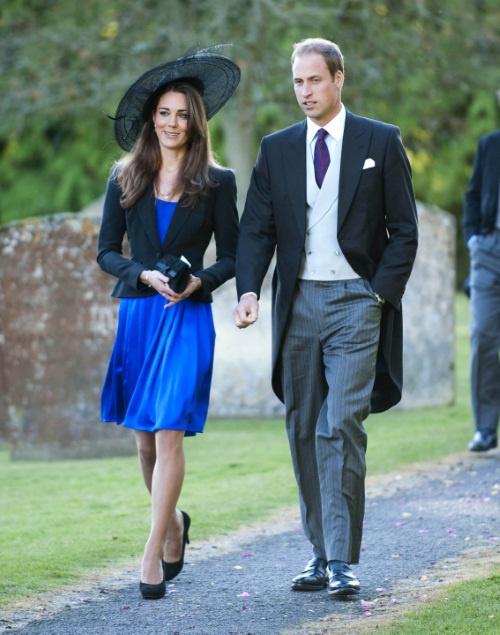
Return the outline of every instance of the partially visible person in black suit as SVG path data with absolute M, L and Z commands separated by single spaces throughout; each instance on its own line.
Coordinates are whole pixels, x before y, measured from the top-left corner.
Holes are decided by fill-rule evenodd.
M 182 571 L 190 521 L 188 513 L 176 509 L 184 477 L 183 438 L 203 432 L 208 408 L 215 334 L 210 303 L 212 291 L 234 276 L 238 223 L 234 172 L 217 166 L 212 156 L 207 120 L 224 105 L 237 87 L 240 75 L 238 67 L 225 57 L 204 52 L 188 56 L 149 70 L 131 86 L 119 104 L 115 120 L 115 133 L 119 145 L 129 153 L 114 166 L 107 188 L 98 245 L 98 262 L 103 270 L 119 279 L 112 294 L 120 299 L 118 329 L 101 398 L 101 417 L 104 422 L 115 422 L 134 430 L 143 477 L 152 499 L 151 531 L 143 552 L 140 591 L 146 600 L 165 596 L 165 583 Z M 192 267 L 185 288 L 174 288 L 172 269 L 164 270 L 160 261 L 167 256 L 181 258 Z M 213 234 L 216 242 L 216 262 L 205 268 L 202 259 Z M 130 257 L 123 256 L 123 240 L 127 235 Z
M 475 433 L 468 450 L 480 452 L 497 447 L 497 433 L 500 414 L 500 212 L 500 129 L 480 138 L 469 187 L 465 194 L 463 219 L 464 235 L 471 259 L 470 288 L 471 310 L 471 394 Z
M 341 96 L 344 79 L 343 55 L 335 43 L 315 37 L 296 44 L 292 56 L 292 78 L 296 98 L 307 119 L 263 138 L 252 178 L 241 222 L 236 267 L 239 302 L 234 313 L 236 325 L 242 329 L 257 321 L 262 281 L 276 250 L 276 267 L 273 278 L 273 389 L 285 405 L 287 432 L 299 493 L 303 528 L 312 548 L 312 559 L 292 582 L 293 591 L 318 591 L 326 588 L 333 597 L 357 594 L 361 586 L 350 565 L 359 562 L 364 510 L 365 453 L 367 438 L 363 423 L 369 413 L 385 410 L 400 401 L 402 384 L 402 325 L 401 300 L 415 258 L 418 237 L 417 218 L 409 164 L 397 127 L 353 114 L 344 107 Z

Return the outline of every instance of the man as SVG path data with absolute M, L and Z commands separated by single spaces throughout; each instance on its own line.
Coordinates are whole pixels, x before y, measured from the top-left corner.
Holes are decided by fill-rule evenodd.
M 357 594 L 360 585 L 349 565 L 358 562 L 363 521 L 366 435 L 362 422 L 371 411 L 382 411 L 398 402 L 401 396 L 402 336 L 401 300 L 417 249 L 417 221 L 409 165 L 396 127 L 347 113 L 340 99 L 344 78 L 342 55 L 337 45 L 324 39 L 306 39 L 293 47 L 292 72 L 297 101 L 308 119 L 263 139 L 251 182 L 242 219 L 237 259 L 237 287 L 240 300 L 234 312 L 236 325 L 243 329 L 257 320 L 260 286 L 276 249 L 277 263 L 273 281 L 273 389 L 286 406 L 286 422 L 294 470 L 298 484 L 303 527 L 314 554 L 304 571 L 292 580 L 292 589 L 306 591 L 327 588 L 332 596 Z
M 470 291 L 471 305 L 471 387 L 472 407 L 476 432 L 469 446 L 469 450 L 479 452 L 497 447 L 497 432 L 500 413 L 500 197 L 500 129 L 480 139 L 470 184 L 465 194 L 464 211 L 464 233 L 471 260 Z

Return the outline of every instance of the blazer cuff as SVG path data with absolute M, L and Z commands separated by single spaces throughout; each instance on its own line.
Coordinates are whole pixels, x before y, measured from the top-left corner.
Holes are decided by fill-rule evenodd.
M 139 263 L 134 263 L 134 265 L 127 274 L 126 284 L 138 290 L 148 288 L 148 285 L 144 284 L 140 279 L 140 274 L 148 268 Z
M 193 272 L 192 275 L 200 279 L 202 285 L 200 290 L 204 293 L 211 293 L 212 289 L 210 283 L 210 276 L 206 275 L 203 270 L 197 272 Z

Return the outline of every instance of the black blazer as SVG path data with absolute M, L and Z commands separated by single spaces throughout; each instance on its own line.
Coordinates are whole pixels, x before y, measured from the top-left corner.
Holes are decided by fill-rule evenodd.
M 385 410 L 400 400 L 402 384 L 402 328 L 401 299 L 415 258 L 417 246 L 417 217 L 409 164 L 396 127 L 347 112 L 343 139 L 339 182 L 338 239 L 344 254 L 354 271 L 371 282 L 373 290 L 387 300 L 383 309 L 376 379 L 372 399 L 372 412 Z M 263 139 L 253 174 L 241 222 L 236 267 L 238 295 L 251 291 L 260 292 L 262 282 L 276 248 L 276 267 L 273 278 L 273 388 L 278 398 L 283 399 L 281 375 L 281 347 L 292 302 L 304 249 L 306 224 L 306 122 L 302 121 Z M 375 167 L 362 170 L 366 158 L 374 159 Z
M 489 233 L 494 229 L 498 206 L 500 179 L 500 129 L 481 138 L 479 142 L 471 179 L 464 198 L 464 206 L 463 221 L 466 243 L 472 235 Z
M 211 302 L 211 292 L 234 276 L 235 256 L 238 232 L 238 215 L 236 205 L 236 187 L 234 173 L 227 169 L 212 167 L 209 176 L 218 183 L 195 207 L 189 206 L 180 197 L 164 242 L 160 244 L 156 223 L 156 211 L 153 184 L 148 188 L 132 207 L 124 209 L 120 204 L 121 190 L 113 175 L 109 178 L 106 191 L 102 221 L 99 235 L 97 261 L 103 270 L 119 279 L 112 293 L 113 297 L 141 297 L 153 295 L 157 292 L 138 280 L 142 271 L 152 269 L 159 258 L 167 253 L 179 256 L 184 255 L 191 263 L 193 275 L 200 278 L 203 286 L 190 297 L 195 300 Z M 216 247 L 216 263 L 204 269 L 203 257 L 213 233 L 215 235 Z M 128 239 L 130 258 L 122 256 L 122 247 L 125 233 Z

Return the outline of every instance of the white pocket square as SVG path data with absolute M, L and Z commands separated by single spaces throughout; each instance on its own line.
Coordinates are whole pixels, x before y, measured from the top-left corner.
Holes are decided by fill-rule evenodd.
M 366 158 L 363 165 L 363 170 L 375 167 L 375 161 L 371 158 Z

